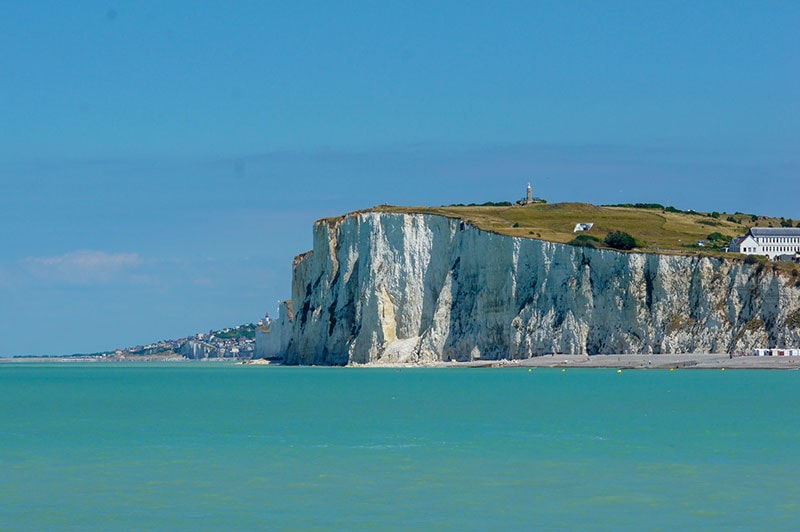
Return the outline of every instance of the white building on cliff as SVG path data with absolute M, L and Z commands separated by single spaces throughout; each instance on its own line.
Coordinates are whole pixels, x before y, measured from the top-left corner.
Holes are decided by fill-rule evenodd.
M 794 256 L 800 253 L 800 228 L 774 228 L 752 227 L 745 236 L 734 239 L 728 251 L 751 255 L 766 255 L 771 261 L 781 256 Z

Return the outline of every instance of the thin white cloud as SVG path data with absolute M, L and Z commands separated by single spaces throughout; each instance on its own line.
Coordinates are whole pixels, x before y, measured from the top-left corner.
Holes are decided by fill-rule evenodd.
M 78 284 L 89 284 L 127 281 L 135 278 L 129 274 L 144 262 L 137 253 L 121 253 L 113 254 L 102 251 L 88 250 L 80 250 L 57 256 L 28 258 L 28 263 L 30 274 L 43 279 Z

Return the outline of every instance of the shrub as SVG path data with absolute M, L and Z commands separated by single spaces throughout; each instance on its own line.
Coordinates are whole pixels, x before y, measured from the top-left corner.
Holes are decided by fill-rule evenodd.
M 570 245 L 584 247 L 596 248 L 602 241 L 598 238 L 594 236 L 590 235 L 583 234 L 576 237 L 567 243 Z
M 511 226 L 515 228 L 521 227 L 519 226 L 521 225 L 517 222 L 516 222 Z
M 749 331 L 755 331 L 764 328 L 765 324 L 761 318 L 755 317 L 748 322 L 745 326 L 745 329 Z
M 720 249 L 726 247 L 732 239 L 732 237 L 723 234 L 719 232 L 714 232 L 706 236 L 710 246 L 715 249 Z
M 488 201 L 480 204 L 476 203 L 470 203 L 466 205 L 460 204 L 455 204 L 450 206 L 458 206 L 479 207 L 505 207 L 512 206 L 512 203 L 507 201 L 499 202 L 494 202 Z
M 620 231 L 615 231 L 608 233 L 603 242 L 609 247 L 621 250 L 630 250 L 636 247 L 636 241 L 630 234 Z
M 625 204 L 612 205 L 614 206 L 625 207 L 630 207 L 640 209 L 658 209 L 662 210 L 665 208 L 663 205 L 656 203 L 636 203 L 632 204 L 629 203 Z
M 711 217 L 716 219 L 720 217 L 720 213 L 716 211 L 714 211 L 711 213 Z
M 755 264 L 759 262 L 756 256 L 754 255 L 747 255 L 744 260 L 745 265 L 746 264 L 751 265 Z

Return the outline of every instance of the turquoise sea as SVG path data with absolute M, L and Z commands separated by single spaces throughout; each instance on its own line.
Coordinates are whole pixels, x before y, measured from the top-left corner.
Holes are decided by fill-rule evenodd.
M 570 369 L 388 369 L 276 367 L 203 364 L 2 363 L 0 371 L 0 530 L 386 530 L 796 530 L 800 529 L 800 422 L 798 414 L 800 371 L 742 371 Z

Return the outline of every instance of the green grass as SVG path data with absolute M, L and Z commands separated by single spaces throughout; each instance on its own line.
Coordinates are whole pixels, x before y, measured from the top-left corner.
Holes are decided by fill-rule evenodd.
M 251 323 L 250 324 L 246 324 L 235 327 L 213 332 L 214 336 L 220 339 L 237 339 L 241 337 L 254 340 L 255 336 L 256 325 Z
M 510 236 L 532 238 L 564 243 L 569 243 L 579 235 L 593 236 L 602 241 L 609 232 L 622 231 L 632 235 L 637 241 L 639 251 L 689 255 L 700 253 L 715 256 L 726 256 L 730 258 L 744 258 L 739 255 L 727 255 L 717 250 L 721 245 L 719 238 L 707 238 L 712 234 L 731 236 L 744 235 L 751 226 L 780 227 L 781 218 L 759 217 L 753 222 L 754 215 L 738 213 L 708 213 L 680 211 L 668 207 L 662 208 L 626 206 L 599 206 L 583 203 L 562 203 L 558 204 L 536 204 L 525 206 L 465 206 L 413 207 L 377 206 L 371 211 L 386 212 L 435 214 L 464 220 L 480 229 Z M 595 223 L 589 232 L 573 233 L 575 223 Z M 776 268 L 791 270 L 792 264 L 776 264 Z M 707 247 L 696 246 L 699 240 L 706 241 Z

